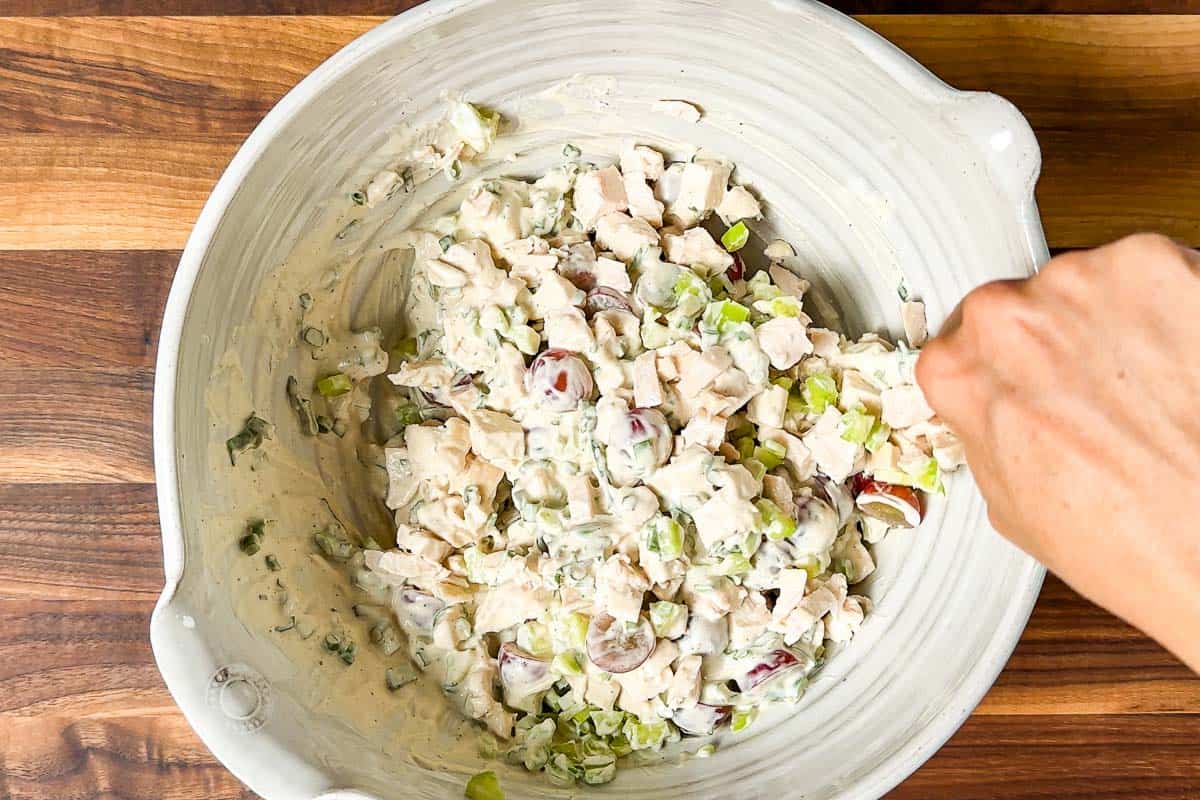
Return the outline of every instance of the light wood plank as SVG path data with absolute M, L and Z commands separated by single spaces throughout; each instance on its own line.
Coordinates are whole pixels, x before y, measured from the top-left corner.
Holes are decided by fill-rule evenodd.
M 45 367 L 4 368 L 0 396 L 0 483 L 148 483 L 154 481 L 150 416 L 153 379 L 150 370 L 72 369 Z

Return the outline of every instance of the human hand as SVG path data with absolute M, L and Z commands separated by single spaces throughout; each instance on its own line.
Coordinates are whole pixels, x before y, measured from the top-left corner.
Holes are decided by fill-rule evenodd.
M 1200 672 L 1200 254 L 1156 235 L 1140 234 L 1091 251 L 1072 252 L 1053 259 L 1032 279 L 985 284 L 967 295 L 936 338 L 924 347 L 915 372 L 929 403 L 963 440 L 969 465 L 988 505 L 993 525 L 1079 591 L 1155 637 Z

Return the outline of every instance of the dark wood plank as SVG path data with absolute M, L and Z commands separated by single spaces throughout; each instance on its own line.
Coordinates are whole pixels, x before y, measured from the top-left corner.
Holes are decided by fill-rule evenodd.
M 179 251 L 0 251 L 0 367 L 122 367 L 143 368 L 153 366 L 162 311 L 179 256 Z
M 161 546 L 154 486 L 149 484 L 32 484 L 28 485 L 0 484 L 0 598 L 37 600 L 104 601 L 151 603 L 162 588 Z M 5 693 L 0 692 L 1 711 Z M 10 626 L 5 625 L 0 638 Z
M 973 716 L 928 763 L 888 796 L 888 800 L 929 800 L 937 797 L 964 800 L 1191 800 L 1200 796 L 1200 715 L 1111 715 L 1047 717 Z
M 45 367 L 4 368 L 0 373 L 0 432 L 0 483 L 149 483 L 154 480 L 150 418 L 153 378 L 150 369 L 76 369 Z
M 176 15 L 393 15 L 420 4 L 422 0 L 157 0 L 1 0 L 0 11 L 1 16 L 121 16 Z M 942 13 L 1005 14 L 1046 13 L 1063 14 L 1184 14 L 1200 12 L 1200 0 L 978 0 L 829 0 L 828 5 L 849 14 L 935 14 Z

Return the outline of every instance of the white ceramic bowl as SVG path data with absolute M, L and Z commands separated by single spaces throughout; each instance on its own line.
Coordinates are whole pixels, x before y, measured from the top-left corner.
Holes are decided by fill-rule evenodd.
M 851 330 L 899 331 L 897 285 L 901 281 L 928 304 L 934 328 L 968 289 L 989 279 L 1026 276 L 1048 256 L 1032 193 L 1041 157 L 1029 126 L 1012 106 L 996 95 L 956 92 L 873 32 L 819 4 L 784 0 L 571 0 L 432 1 L 386 23 L 350 44 L 290 92 L 251 135 L 216 186 L 186 246 L 167 306 L 160 344 L 154 410 L 156 467 L 167 581 L 150 632 L 162 674 L 183 712 L 214 754 L 238 777 L 268 800 L 317 797 L 444 798 L 459 796 L 463 779 L 486 763 L 456 763 L 449 772 L 427 769 L 421 753 L 386 756 L 358 730 L 317 705 L 271 643 L 239 622 L 223 587 L 222 559 L 232 535 L 204 513 L 230 494 L 230 475 L 219 444 L 237 421 L 213 417 L 205 390 L 229 347 L 249 359 L 264 346 L 247 321 L 256 292 L 325 208 L 322 202 L 367 178 L 372 156 L 395 126 L 433 120 L 442 111 L 441 92 L 460 91 L 536 128 L 512 168 L 529 174 L 551 163 L 567 137 L 587 146 L 590 134 L 693 143 L 725 153 L 768 205 L 765 229 L 797 243 L 805 273 L 818 279 Z M 700 798 L 876 798 L 901 781 L 951 736 L 990 686 L 1019 637 L 1041 584 L 1043 570 L 988 529 L 983 504 L 969 477 L 960 476 L 916 533 L 891 537 L 879 550 L 879 570 L 869 589 L 878 606 L 854 642 L 830 661 L 796 713 L 726 742 L 712 759 L 623 771 L 616 783 L 595 791 L 640 800 L 677 796 Z M 289 415 L 276 376 L 247 384 L 248 403 L 279 418 Z M 565 797 L 539 777 L 498 766 L 510 797 Z M 549 115 L 526 98 L 577 74 L 575 102 Z M 653 111 L 652 100 L 687 99 L 705 111 L 696 125 Z M 397 725 L 423 725 L 397 705 Z

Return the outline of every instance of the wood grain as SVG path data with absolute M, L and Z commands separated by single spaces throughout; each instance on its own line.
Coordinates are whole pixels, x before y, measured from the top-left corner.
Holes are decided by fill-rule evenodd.
M 179 249 L 220 171 L 264 112 L 297 80 L 347 41 L 379 22 L 374 18 L 246 17 L 241 18 L 37 19 L 0 19 L 0 149 L 12 156 L 0 164 L 0 249 Z M 1134 230 L 1156 229 L 1197 245 L 1200 239 L 1200 111 L 1200 17 L 928 16 L 869 16 L 863 20 L 913 53 L 948 81 L 966 88 L 990 88 L 1015 100 L 1037 128 L 1044 150 L 1044 169 L 1038 194 L 1049 241 L 1053 247 L 1090 247 Z M 44 85 L 55 93 L 55 103 L 43 103 L 38 93 Z
M 401 0 L 0 0 L 0 255 L 0 692 L 0 800 L 229 800 L 254 797 L 213 760 L 179 714 L 157 675 L 147 641 L 148 619 L 162 580 L 150 440 L 152 369 L 161 309 L 183 241 L 211 187 L 243 138 L 286 90 L 344 43 L 381 21 L 375 17 L 305 15 L 380 15 L 415 3 Z M 1157 228 L 1200 244 L 1200 17 L 1096 16 L 1080 12 L 1200 12 L 1200 0 L 842 0 L 840 9 L 876 14 L 862 18 L 958 87 L 999 91 L 1020 105 L 1037 129 L 1046 160 L 1038 197 L 1052 247 L 1089 246 L 1134 229 Z M 931 799 L 1164 800 L 1200 797 L 1200 680 L 1157 645 L 1050 578 L 1008 667 L 970 720 L 926 766 L 888 797 Z M 984 15 L 1039 10 L 1079 16 Z M 86 15 L 134 15 L 130 20 Z
M 187 16 L 224 15 L 391 15 L 420 4 L 421 0 L 0 0 L 0 16 L 141 16 L 158 15 Z M 1200 13 L 1200 0 L 829 0 L 828 5 L 848 14 L 1025 14 L 1034 13 L 1075 14 L 1131 14 L 1135 13 L 1180 14 Z
M 45 367 L 6 369 L 0 388 L 0 482 L 15 483 L 143 483 L 153 481 L 152 444 L 150 422 L 153 375 L 149 369 L 76 369 Z

